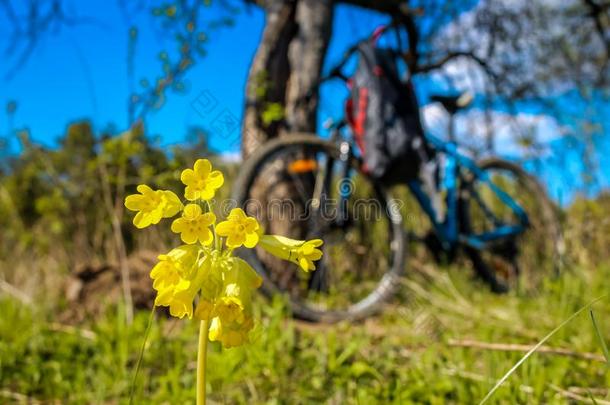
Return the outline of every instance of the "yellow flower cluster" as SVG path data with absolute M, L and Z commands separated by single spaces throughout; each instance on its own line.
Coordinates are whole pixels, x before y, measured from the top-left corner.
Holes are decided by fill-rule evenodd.
M 210 321 L 209 340 L 221 342 L 224 347 L 235 347 L 248 342 L 248 335 L 254 324 L 251 305 L 252 293 L 261 286 L 262 280 L 247 262 L 233 255 L 233 250 L 242 246 L 248 248 L 261 247 L 277 257 L 295 263 L 305 271 L 315 270 L 314 262 L 322 257 L 321 240 L 299 241 L 276 235 L 264 235 L 261 227 L 255 218 L 249 217 L 239 208 L 232 209 L 226 220 L 217 224 L 211 201 L 224 182 L 222 172 L 212 169 L 211 163 L 205 159 L 198 159 L 193 168 L 184 170 L 180 178 L 185 187 L 184 196 L 188 203 L 184 206 L 177 195 L 170 191 L 152 189 L 144 184 L 137 187 L 138 194 L 128 196 L 125 200 L 125 205 L 129 210 L 138 211 L 133 220 L 134 225 L 140 229 L 159 222 L 163 218 L 169 218 L 181 213 L 171 224 L 171 231 L 179 235 L 184 244 L 158 257 L 159 261 L 151 271 L 150 275 L 153 280 L 153 288 L 157 291 L 155 306 L 167 306 L 171 315 L 175 317 Z

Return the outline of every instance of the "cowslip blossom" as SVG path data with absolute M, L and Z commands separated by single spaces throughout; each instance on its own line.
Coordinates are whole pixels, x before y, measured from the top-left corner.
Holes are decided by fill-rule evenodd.
M 291 239 L 283 236 L 275 235 L 263 235 L 260 241 L 260 245 L 268 252 L 279 258 L 293 262 L 306 272 L 312 271 L 316 268 L 314 262 L 318 260 L 322 257 L 322 252 L 319 248 L 324 242 L 320 239 L 316 239 L 308 241 L 303 241 Z
M 215 215 L 211 212 L 202 213 L 202 208 L 196 204 L 189 204 L 184 207 L 182 217 L 174 220 L 171 226 L 171 230 L 176 233 L 180 233 L 183 242 L 189 244 L 195 243 L 197 241 L 204 245 L 208 245 L 212 243 L 213 239 L 213 235 L 209 227 L 214 223 L 216 219 Z
M 198 159 L 193 168 L 184 170 L 179 177 L 185 186 L 184 197 L 189 202 L 184 206 L 175 193 L 164 190 L 154 190 L 144 184 L 137 187 L 138 194 L 128 196 L 125 200 L 125 205 L 129 210 L 138 211 L 133 221 L 136 227 L 143 228 L 180 214 L 171 224 L 171 231 L 178 234 L 183 244 L 158 257 L 158 262 L 150 272 L 153 288 L 156 292 L 155 305 L 168 307 L 171 316 L 209 322 L 208 340 L 220 342 L 226 348 L 244 345 L 248 340 L 248 334 L 254 326 L 252 311 L 252 295 L 262 285 L 262 279 L 247 262 L 233 255 L 234 249 L 241 247 L 252 248 L 259 246 L 276 256 L 295 264 L 307 272 L 315 269 L 314 262 L 322 258 L 321 240 L 301 241 L 274 235 L 265 235 L 258 221 L 239 208 L 233 209 L 224 221 L 218 223 L 210 200 L 225 181 L 221 172 L 213 169 L 211 163 L 205 159 Z
M 132 221 L 137 228 L 144 228 L 150 225 L 159 223 L 162 218 L 167 218 L 172 217 L 178 213 L 182 208 L 182 204 L 179 198 L 172 191 L 158 190 L 152 190 L 148 185 L 138 185 L 137 190 L 140 194 L 129 195 L 125 200 L 125 206 L 130 210 L 138 212 Z
M 206 159 L 198 159 L 195 163 L 193 169 L 185 169 L 181 174 L 181 180 L 184 185 L 185 183 L 185 198 L 190 201 L 203 200 L 209 200 L 213 198 L 216 190 L 220 188 L 224 182 L 223 174 L 219 171 L 213 170 L 210 162 Z
M 233 208 L 229 214 L 226 221 L 219 223 L 216 228 L 218 235 L 227 237 L 226 242 L 227 246 L 231 248 L 236 248 L 243 245 L 248 248 L 252 248 L 255 247 L 259 240 L 259 236 L 258 232 L 260 227 L 256 219 L 251 217 L 247 217 L 243 210 L 239 208 Z

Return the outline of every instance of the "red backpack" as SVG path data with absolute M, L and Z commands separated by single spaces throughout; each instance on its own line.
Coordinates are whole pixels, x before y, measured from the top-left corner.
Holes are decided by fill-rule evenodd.
M 381 48 L 377 46 L 378 31 L 370 39 L 359 44 L 357 48 L 358 62 L 357 70 L 348 83 L 351 88 L 351 95 L 346 104 L 346 115 L 358 145 L 361 150 L 366 171 L 375 179 L 390 183 L 412 179 L 417 176 L 421 162 L 427 160 L 431 152 L 426 143 L 419 113 L 419 108 L 411 80 L 401 81 L 398 67 L 398 53 L 392 49 Z

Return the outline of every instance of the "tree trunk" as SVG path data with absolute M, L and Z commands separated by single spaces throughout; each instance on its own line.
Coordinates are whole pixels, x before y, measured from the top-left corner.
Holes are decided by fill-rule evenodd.
M 331 0 L 302 0 L 297 3 L 295 18 L 298 29 L 290 45 L 288 54 L 291 71 L 286 93 L 285 118 L 287 129 L 291 131 L 301 131 L 312 132 L 316 131 L 318 96 L 318 83 L 332 30 L 333 5 Z M 306 96 L 311 92 L 311 97 Z
M 264 142 L 277 136 L 285 130 L 316 131 L 317 92 L 316 83 L 320 75 L 332 28 L 332 0 L 299 0 L 295 2 L 273 0 L 262 3 L 266 13 L 266 23 L 260 44 L 251 66 L 246 89 L 246 105 L 243 126 L 242 152 L 245 159 Z M 283 107 L 283 119 L 264 123 L 263 113 L 272 104 L 278 104 Z M 315 95 L 306 101 L 304 97 L 311 89 Z
M 243 124 L 242 151 L 245 160 L 254 150 L 269 139 L 278 135 L 279 128 L 276 122 L 266 126 L 262 119 L 262 114 L 267 106 L 272 103 L 285 104 L 286 84 L 290 74 L 288 58 L 288 48 L 296 32 L 295 11 L 295 3 L 278 0 L 267 1 L 263 6 L 266 11 L 266 22 L 261 41 L 251 65 L 246 90 L 246 104 Z
M 262 113 L 270 103 L 279 103 L 284 105 L 286 85 L 290 72 L 288 61 L 288 49 L 290 42 L 294 36 L 296 26 L 295 21 L 295 8 L 294 4 L 280 0 L 268 1 L 264 7 L 266 11 L 266 22 L 261 41 L 251 65 L 246 90 L 246 104 L 243 124 L 242 151 L 245 160 L 255 149 L 269 139 L 277 135 L 278 127 L 275 123 L 271 125 L 264 125 L 262 119 Z

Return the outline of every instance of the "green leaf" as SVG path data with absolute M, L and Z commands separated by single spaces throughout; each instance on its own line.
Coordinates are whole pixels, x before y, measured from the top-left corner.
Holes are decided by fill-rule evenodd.
M 284 111 L 283 106 L 279 103 L 269 103 L 266 107 L 262 114 L 262 120 L 265 125 L 268 125 L 274 122 L 279 121 L 284 118 Z

